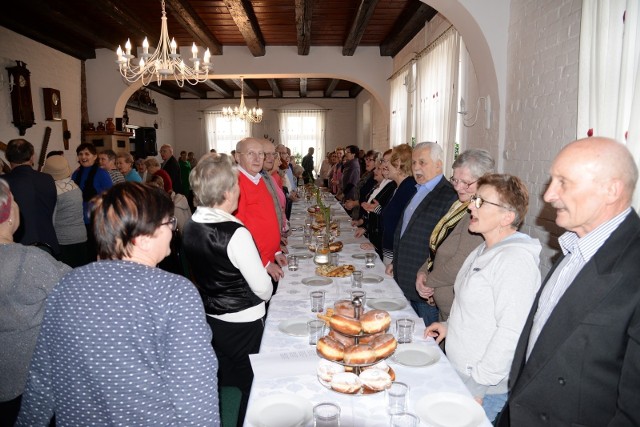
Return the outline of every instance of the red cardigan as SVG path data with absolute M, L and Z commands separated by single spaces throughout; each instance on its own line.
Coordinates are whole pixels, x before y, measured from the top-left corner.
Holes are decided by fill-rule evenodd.
M 263 179 L 256 185 L 246 177 L 243 173 L 239 173 L 239 180 L 240 194 L 238 202 L 238 206 L 235 216 L 242 221 L 251 234 L 255 242 L 261 257 L 262 262 L 265 266 L 270 262 L 274 262 L 276 253 L 280 251 L 280 232 L 278 226 L 278 222 L 272 197 Z

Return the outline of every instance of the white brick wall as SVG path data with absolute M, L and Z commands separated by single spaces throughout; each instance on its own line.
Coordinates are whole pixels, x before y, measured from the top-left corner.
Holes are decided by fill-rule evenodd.
M 541 199 L 548 182 L 548 171 L 555 156 L 560 148 L 576 138 L 579 32 L 580 28 L 581 0 L 512 0 L 511 5 L 508 46 L 508 72 L 506 108 L 506 139 L 504 153 L 504 172 L 519 176 L 524 180 L 530 192 L 530 202 L 529 211 L 522 231 L 540 239 L 543 246 L 541 266 L 545 275 L 552 263 L 552 258 L 558 254 L 556 236 L 562 232 L 554 223 L 555 211 Z

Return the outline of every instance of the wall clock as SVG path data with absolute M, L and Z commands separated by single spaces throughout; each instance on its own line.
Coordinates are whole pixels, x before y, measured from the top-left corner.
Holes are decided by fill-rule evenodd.
M 43 88 L 44 109 L 45 115 L 45 120 L 53 120 L 58 121 L 62 119 L 61 108 L 61 104 L 60 91 L 55 89 L 49 88 Z
M 13 67 L 7 67 L 10 82 L 12 78 L 16 83 L 11 93 L 11 98 L 13 117 L 13 124 L 18 128 L 20 136 L 24 136 L 28 128 L 32 127 L 35 123 L 31 94 L 30 73 L 23 61 L 16 61 L 17 65 Z

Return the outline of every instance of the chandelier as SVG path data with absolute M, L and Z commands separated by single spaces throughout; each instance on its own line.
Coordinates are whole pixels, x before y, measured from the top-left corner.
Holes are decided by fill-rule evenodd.
M 142 45 L 143 51 L 137 66 L 130 61 L 136 57 L 131 54 L 131 44 L 129 38 L 126 43 L 124 53 L 119 45 L 117 51 L 117 62 L 121 74 L 127 81 L 131 83 L 141 79 L 144 86 L 148 85 L 154 78 L 160 86 L 162 80 L 174 78 L 180 88 L 184 86 L 185 81 L 192 85 L 207 81 L 210 64 L 210 52 L 207 47 L 202 60 L 202 67 L 198 54 L 198 49 L 193 42 L 192 50 L 191 66 L 187 65 L 177 52 L 177 45 L 174 38 L 169 41 L 164 0 L 162 0 L 162 16 L 160 40 L 153 54 L 149 54 L 149 43 L 146 36 Z
M 245 106 L 244 97 L 244 88 L 243 77 L 241 77 L 241 98 L 240 105 L 235 107 L 223 107 L 222 114 L 226 117 L 231 119 L 236 118 L 254 123 L 261 123 L 263 116 L 263 110 L 259 106 L 249 109 Z

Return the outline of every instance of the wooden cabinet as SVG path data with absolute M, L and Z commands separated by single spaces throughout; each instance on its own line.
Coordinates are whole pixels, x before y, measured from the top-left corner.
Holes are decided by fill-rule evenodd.
M 118 131 L 112 133 L 108 133 L 104 131 L 85 131 L 85 137 L 84 142 L 93 144 L 99 152 L 106 149 L 110 149 L 117 153 L 120 152 L 130 152 L 131 150 L 130 141 L 131 133 Z

